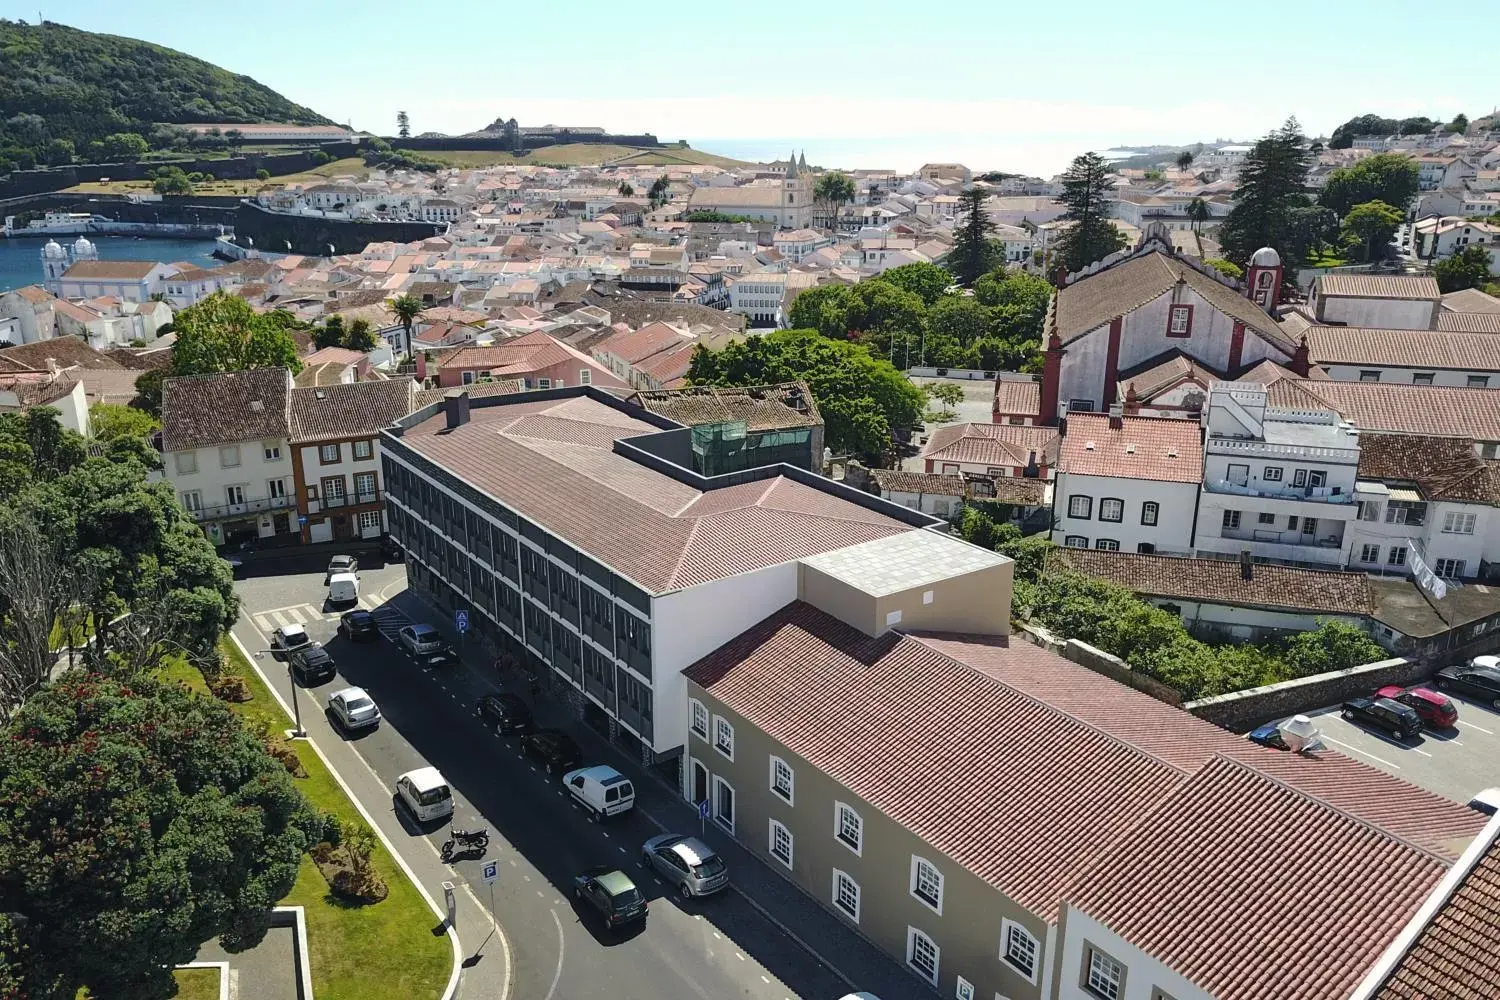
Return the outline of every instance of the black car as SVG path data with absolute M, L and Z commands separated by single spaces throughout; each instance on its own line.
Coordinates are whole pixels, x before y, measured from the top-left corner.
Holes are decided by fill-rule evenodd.
M 575 896 L 600 914 L 611 929 L 647 919 L 647 901 L 628 875 L 617 869 L 606 866 L 587 869 L 573 878 Z
M 1341 713 L 1344 719 L 1383 729 L 1402 739 L 1417 735 L 1422 730 L 1422 722 L 1415 710 L 1408 706 L 1387 698 L 1360 698 L 1351 699 L 1343 703 Z
M 1465 695 L 1475 699 L 1493 704 L 1496 708 L 1500 708 L 1500 657 L 1490 656 L 1474 657 L 1464 665 L 1445 667 L 1437 672 L 1435 680 L 1439 689 Z
M 553 729 L 542 729 L 531 733 L 522 738 L 522 748 L 525 754 L 541 762 L 546 772 L 550 774 L 568 770 L 578 765 L 581 761 L 581 752 L 572 738 L 562 731 Z
M 382 554 L 385 561 L 389 563 L 403 562 L 404 558 L 404 548 L 390 536 L 386 535 L 382 540 Z
M 352 641 L 371 641 L 379 638 L 380 634 L 377 621 L 371 612 L 363 610 L 353 610 L 342 615 L 338 629 L 339 634 Z
M 531 731 L 533 724 L 533 717 L 530 709 L 519 696 L 508 693 L 493 693 L 484 695 L 479 702 L 478 708 L 481 719 L 488 725 L 492 725 L 498 734 Z
M 335 677 L 336 666 L 332 656 L 318 643 L 310 643 L 291 650 L 287 654 L 290 668 L 296 680 L 306 686 L 314 686 L 327 682 Z

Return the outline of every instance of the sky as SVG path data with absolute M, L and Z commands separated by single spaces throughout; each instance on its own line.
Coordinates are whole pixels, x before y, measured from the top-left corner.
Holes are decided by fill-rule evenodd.
M 471 132 L 502 116 L 527 125 L 597 125 L 621 134 L 648 131 L 663 140 L 685 139 L 696 148 L 754 159 L 782 156 L 794 144 L 816 166 L 910 170 L 927 161 L 1051 176 L 1082 151 L 1120 146 L 1254 139 L 1295 114 L 1310 135 L 1327 132 L 1354 115 L 1450 117 L 1490 113 L 1500 99 L 1500 59 L 1452 55 L 1456 27 L 1494 23 L 1495 0 L 1453 0 L 1436 15 L 1426 0 L 1271 0 L 1178 2 L 953 0 L 931 7 L 911 2 L 620 3 L 616 0 L 449 0 L 443 3 L 323 0 L 293 5 L 188 5 L 147 0 L 70 0 L 40 7 L 47 20 L 161 43 L 249 76 L 339 122 L 390 135 L 398 109 L 408 111 L 414 132 Z M 38 9 L 0 0 L 0 16 L 36 22 Z M 1431 63 L 1424 61 L 1423 39 L 1434 44 Z

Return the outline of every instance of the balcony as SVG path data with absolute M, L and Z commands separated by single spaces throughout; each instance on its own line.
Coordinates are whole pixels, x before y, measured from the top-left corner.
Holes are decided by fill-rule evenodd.
M 1320 524 L 1318 532 L 1313 535 L 1288 530 L 1284 531 L 1263 527 L 1222 528 L 1219 536 L 1199 536 L 1200 555 L 1224 558 L 1237 557 L 1243 549 L 1249 549 L 1253 558 L 1277 563 L 1323 567 L 1337 567 L 1343 562 L 1343 524 L 1335 522 L 1338 529 L 1335 533 L 1328 524 Z
M 1269 499 L 1308 501 L 1320 503 L 1352 505 L 1357 501 L 1351 492 L 1335 492 L 1336 487 L 1318 486 L 1273 488 L 1263 485 L 1252 487 L 1248 485 L 1221 479 L 1211 481 L 1205 480 L 1204 489 L 1208 492 Z
M 283 496 L 254 499 L 249 499 L 241 503 L 212 506 L 188 507 L 187 509 L 195 521 L 201 522 L 248 515 L 270 510 L 284 509 L 292 506 L 291 498 Z

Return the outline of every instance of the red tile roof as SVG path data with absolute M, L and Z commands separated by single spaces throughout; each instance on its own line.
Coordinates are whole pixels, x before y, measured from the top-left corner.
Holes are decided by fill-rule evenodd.
M 592 350 L 600 354 L 609 353 L 632 365 L 644 360 L 658 353 L 692 340 L 663 322 L 654 322 L 630 332 L 616 334 L 595 345 Z
M 1040 415 L 1040 383 L 1034 380 L 1022 381 L 1002 378 L 996 380 L 993 408 L 993 412 L 1004 415 Z
M 1107 414 L 1070 414 L 1060 450 L 1059 471 L 1071 474 L 1185 483 L 1201 482 L 1203 459 L 1200 424 L 1194 420 L 1135 417 L 1122 417 L 1119 429 L 1112 428 Z
M 1025 467 L 1034 452 L 1038 464 L 1055 465 L 1059 441 L 1057 428 L 986 423 L 964 423 L 942 427 L 933 432 L 921 454 L 922 459 L 937 462 L 982 465 L 989 467 Z
M 1458 331 L 1493 334 L 1500 333 L 1500 313 L 1484 313 L 1440 312 L 1437 321 L 1437 331 Z
M 1414 435 L 1366 433 L 1359 436 L 1360 454 L 1358 476 L 1363 479 L 1416 483 L 1426 500 L 1500 504 L 1500 483 L 1496 480 L 1493 467 L 1477 454 L 1472 441 L 1460 438 L 1427 438 Z
M 1324 296 L 1340 296 L 1364 298 L 1386 298 L 1428 300 L 1438 301 L 1442 296 L 1436 281 L 1433 277 L 1424 275 L 1391 275 L 1328 273 L 1316 278 L 1319 293 Z
M 1312 326 L 1306 331 L 1310 360 L 1321 365 L 1379 365 L 1408 368 L 1461 369 L 1480 371 L 1500 371 L 1500 338 L 1491 333 L 1472 333 L 1419 330 L 1393 330 L 1347 327 Z
M 1489 389 L 1299 379 L 1292 375 L 1269 384 L 1269 404 L 1279 406 L 1333 408 L 1362 431 L 1382 431 L 1442 437 L 1459 437 L 1482 441 L 1500 441 L 1500 392 Z

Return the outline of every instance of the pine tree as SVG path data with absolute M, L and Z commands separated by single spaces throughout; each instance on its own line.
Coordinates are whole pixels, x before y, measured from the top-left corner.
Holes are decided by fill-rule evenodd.
M 1258 141 L 1246 157 L 1239 174 L 1239 188 L 1235 195 L 1236 203 L 1220 230 L 1220 240 L 1227 258 L 1244 268 L 1255 250 L 1268 246 L 1276 249 L 1284 261 L 1298 262 L 1307 249 L 1295 223 L 1299 210 L 1306 208 L 1305 179 L 1313 158 L 1296 118 L 1288 118 L 1282 126 Z
M 410 137 L 410 125 L 408 113 L 405 111 L 398 111 L 396 118 L 398 135 L 401 139 Z
M 1061 235 L 1056 254 L 1061 265 L 1070 272 L 1078 271 L 1124 247 L 1126 243 L 1124 235 L 1104 215 L 1105 194 L 1109 189 L 1109 165 L 1098 153 L 1091 152 L 1076 157 L 1062 176 L 1063 192 L 1058 198 L 1068 209 L 1060 218 L 1075 223 Z
M 983 208 L 987 192 L 971 187 L 960 195 L 958 213 L 966 219 L 956 231 L 952 248 L 946 259 L 946 265 L 960 285 L 969 286 L 994 266 L 996 256 L 992 242 L 996 227 Z

